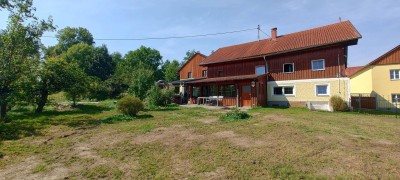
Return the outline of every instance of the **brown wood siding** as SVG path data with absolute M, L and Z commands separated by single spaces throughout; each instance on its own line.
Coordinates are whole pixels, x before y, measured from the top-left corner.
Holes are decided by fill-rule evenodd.
M 236 106 L 236 104 L 237 98 L 235 97 L 224 97 L 223 100 L 222 105 L 225 106 Z
M 345 68 L 346 60 L 344 56 L 345 54 L 345 46 L 338 46 L 334 47 L 330 47 L 321 49 L 317 49 L 274 56 L 267 57 L 269 75 L 268 79 L 269 81 L 286 80 L 306 79 L 325 78 L 336 78 L 339 72 L 338 59 L 338 53 L 340 60 L 341 76 L 345 77 Z M 208 78 L 218 77 L 218 71 L 223 71 L 223 76 L 233 76 L 242 75 L 255 74 L 255 66 L 265 65 L 265 62 L 263 58 L 256 58 L 252 59 L 220 64 L 212 64 L 208 66 Z M 311 60 L 325 59 L 325 70 L 317 71 L 313 71 L 311 67 Z M 294 63 L 294 73 L 283 73 L 283 63 Z
M 373 64 L 373 65 L 377 65 L 394 64 L 400 64 L 400 48 L 397 48 L 397 49 L 384 57 L 378 61 L 374 63 Z
M 180 79 L 188 79 L 188 72 L 192 72 L 192 78 L 198 78 L 202 77 L 202 72 L 203 70 L 207 70 L 207 67 L 201 66 L 199 66 L 200 62 L 205 59 L 205 57 L 199 54 L 197 54 L 189 60 L 182 68 L 179 73 L 180 75 Z

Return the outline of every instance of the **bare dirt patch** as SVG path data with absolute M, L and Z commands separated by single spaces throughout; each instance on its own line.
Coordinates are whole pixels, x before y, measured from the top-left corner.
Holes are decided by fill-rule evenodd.
M 184 129 L 176 127 L 161 127 L 163 128 L 158 128 L 149 133 L 137 136 L 132 142 L 134 144 L 140 144 L 156 142 L 160 142 L 166 145 L 170 145 L 181 144 L 183 140 L 184 141 L 191 142 L 191 141 L 202 140 L 206 137 L 203 135 L 196 134 L 193 130 L 188 129 Z
M 217 138 L 227 139 L 228 141 L 237 146 L 247 148 L 252 147 L 256 147 L 266 145 L 268 145 L 268 142 L 259 140 L 256 140 L 252 138 L 241 135 L 238 135 L 232 131 L 223 131 L 212 134 L 212 135 Z
M 293 120 L 294 119 L 278 114 L 270 114 L 268 115 L 267 115 L 262 118 L 262 122 L 267 122 L 265 123 L 272 122 L 288 122 Z
M 210 124 L 218 121 L 220 119 L 216 118 L 206 118 L 197 120 L 198 121 L 206 124 Z

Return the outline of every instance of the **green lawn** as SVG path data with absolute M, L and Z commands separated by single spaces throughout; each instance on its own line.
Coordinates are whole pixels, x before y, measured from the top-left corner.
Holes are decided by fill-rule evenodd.
M 14 122 L 5 124 L 0 123 L 0 179 L 62 179 L 67 177 L 71 179 L 80 179 L 84 178 L 95 179 L 103 178 L 111 179 L 242 179 L 289 178 L 293 179 L 308 178 L 346 178 L 396 179 L 400 178 L 400 119 L 351 113 L 312 112 L 305 109 L 289 109 L 257 108 L 248 111 L 252 118 L 242 121 L 222 121 L 217 118 L 227 110 L 212 110 L 200 108 L 190 108 L 170 107 L 152 111 L 142 112 L 134 119 L 119 114 L 115 109 L 112 100 L 100 103 L 80 105 L 74 110 L 63 112 L 58 112 L 49 107 L 43 115 L 32 114 L 28 109 L 20 108 L 9 113 Z

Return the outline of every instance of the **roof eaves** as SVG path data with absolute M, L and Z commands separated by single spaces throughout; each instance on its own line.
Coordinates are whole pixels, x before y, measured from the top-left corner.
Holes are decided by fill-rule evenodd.
M 336 44 L 340 44 L 344 42 L 348 42 L 360 39 L 361 37 L 362 39 L 361 34 L 359 38 L 354 38 L 342 41 L 338 41 L 336 42 L 323 44 L 312 46 L 308 46 L 306 47 L 289 50 L 277 52 L 276 53 L 264 54 L 259 55 L 251 56 L 240 58 L 233 59 L 225 61 L 219 62 L 204 63 L 200 63 L 200 65 L 204 65 L 213 64 L 223 63 L 237 61 L 243 60 L 257 58 L 262 57 L 266 56 L 265 57 L 269 56 L 278 55 L 286 53 L 300 51 L 315 48 L 326 46 L 334 45 Z

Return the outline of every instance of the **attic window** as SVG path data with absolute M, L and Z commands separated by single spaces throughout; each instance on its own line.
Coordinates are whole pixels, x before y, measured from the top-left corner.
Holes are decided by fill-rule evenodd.
M 294 63 L 285 63 L 283 66 L 283 72 L 286 73 L 293 73 L 294 71 Z
M 192 72 L 188 72 L 188 78 L 192 78 Z

